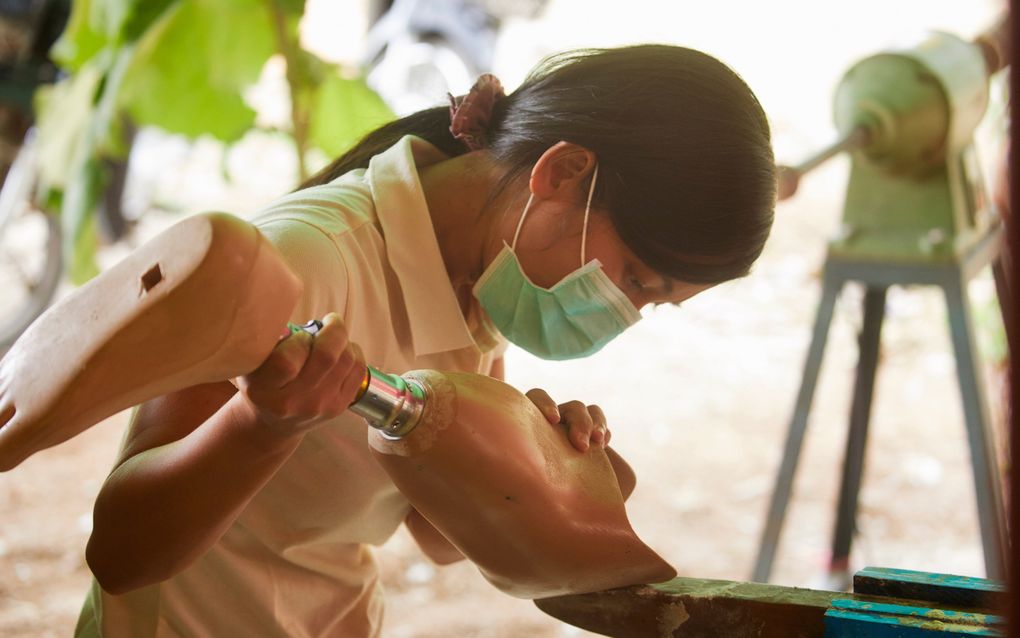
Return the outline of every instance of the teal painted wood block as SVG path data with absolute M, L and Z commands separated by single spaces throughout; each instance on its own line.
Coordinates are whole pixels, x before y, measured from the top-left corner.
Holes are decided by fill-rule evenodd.
M 1002 617 L 991 614 L 964 612 L 924 607 L 919 607 L 842 599 L 836 599 L 832 604 L 824 618 L 826 638 L 941 638 L 953 637 L 966 638 L 976 636 L 1004 636 L 1005 621 Z

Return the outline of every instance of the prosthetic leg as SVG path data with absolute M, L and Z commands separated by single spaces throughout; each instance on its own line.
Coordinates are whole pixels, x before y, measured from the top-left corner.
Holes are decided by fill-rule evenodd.
M 596 445 L 584 453 L 572 448 L 564 432 L 551 425 L 527 397 L 500 381 L 481 375 L 417 370 L 402 377 L 425 388 L 424 410 L 415 428 L 398 440 L 381 430 L 371 430 L 368 438 L 378 461 L 415 508 L 480 569 L 485 578 L 505 593 L 522 598 L 539 598 L 669 580 L 677 572 L 637 537 L 627 518 L 620 486 L 606 453 Z
M 237 377 L 253 370 L 271 353 L 303 289 L 273 246 L 251 225 L 227 214 L 205 214 L 183 220 L 132 253 L 129 257 L 59 302 L 36 320 L 0 361 L 0 471 L 10 470 L 33 453 L 65 441 L 120 410 L 185 387 Z

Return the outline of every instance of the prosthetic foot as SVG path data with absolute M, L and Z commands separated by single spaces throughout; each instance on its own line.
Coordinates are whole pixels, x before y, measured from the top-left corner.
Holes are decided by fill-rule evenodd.
M 120 410 L 184 387 L 228 379 L 254 370 L 271 352 L 301 294 L 301 284 L 272 245 L 249 223 L 223 213 L 190 217 L 167 230 L 38 317 L 0 362 L 0 471 L 11 470 L 31 454 L 64 441 Z
M 676 571 L 637 537 L 626 516 L 623 496 L 607 454 L 596 445 L 583 454 L 572 447 L 563 432 L 551 425 L 528 398 L 502 382 L 480 375 L 418 371 L 400 376 L 425 389 L 424 409 L 414 429 L 395 440 L 386 430 L 370 429 L 369 439 L 374 455 L 412 505 L 468 558 L 492 584 L 504 592 L 522 598 L 540 598 L 571 593 L 583 593 L 641 583 L 659 582 L 675 577 Z

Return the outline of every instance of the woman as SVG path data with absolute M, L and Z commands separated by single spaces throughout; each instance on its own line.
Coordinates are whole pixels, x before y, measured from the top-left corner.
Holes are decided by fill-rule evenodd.
M 368 362 L 395 373 L 421 367 L 501 375 L 505 338 L 545 359 L 589 356 L 641 317 L 637 310 L 650 303 L 678 303 L 717 283 L 745 275 L 761 251 L 771 225 L 776 183 L 767 120 L 752 92 L 731 70 L 707 55 L 679 47 L 652 45 L 566 54 L 545 61 L 516 91 L 505 97 L 495 79 L 484 75 L 467 96 L 450 107 L 421 111 L 380 128 L 298 190 L 274 203 L 253 220 L 306 283 L 294 321 L 324 316 L 321 332 L 284 338 L 260 369 L 236 382 L 194 387 L 144 404 L 135 414 L 116 465 L 98 498 L 87 557 L 96 579 L 79 620 L 77 636 L 168 635 L 375 636 L 381 631 L 382 602 L 370 545 L 383 543 L 403 521 L 429 556 L 441 563 L 458 559 L 458 552 L 415 512 L 368 455 L 364 425 L 346 411 Z M 528 393 L 553 423 L 566 422 L 574 446 L 606 445 L 610 437 L 601 411 L 574 401 L 558 406 L 545 392 Z

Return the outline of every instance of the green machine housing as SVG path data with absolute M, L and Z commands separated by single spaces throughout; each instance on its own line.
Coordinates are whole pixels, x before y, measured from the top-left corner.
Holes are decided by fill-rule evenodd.
M 842 138 L 859 140 L 854 151 L 843 214 L 843 223 L 829 247 L 832 257 L 887 263 L 931 263 L 956 261 L 997 222 L 985 199 L 985 191 L 972 142 L 974 131 L 988 107 L 988 76 L 993 70 L 982 45 L 937 31 L 910 47 L 880 53 L 861 60 L 847 71 L 837 88 L 834 101 L 834 120 Z

